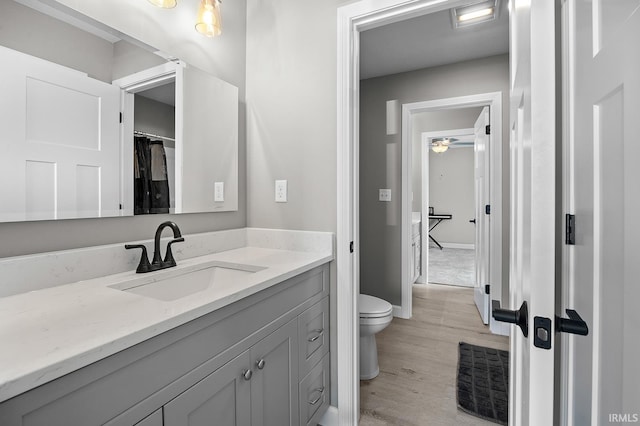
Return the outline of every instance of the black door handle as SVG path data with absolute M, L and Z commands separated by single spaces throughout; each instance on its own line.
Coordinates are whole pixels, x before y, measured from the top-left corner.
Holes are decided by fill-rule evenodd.
M 569 318 L 556 317 L 556 324 L 558 332 L 564 332 L 568 333 L 581 335 L 585 336 L 588 335 L 588 327 L 586 323 L 575 310 L 567 309 L 566 308 L 566 312 Z
M 527 302 L 524 300 L 518 310 L 509 310 L 500 308 L 500 302 L 496 300 L 492 300 L 492 316 L 497 321 L 512 323 L 518 325 L 522 331 L 524 337 L 528 337 L 528 311 Z
M 476 219 L 475 218 L 471 220 L 468 221 L 471 223 L 475 224 L 476 223 Z

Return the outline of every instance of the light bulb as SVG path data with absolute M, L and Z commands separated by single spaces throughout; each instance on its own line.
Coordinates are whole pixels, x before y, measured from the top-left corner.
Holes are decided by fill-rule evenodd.
M 209 37 L 213 37 L 221 34 L 222 30 L 221 28 L 220 5 L 220 0 L 201 0 L 199 6 L 195 28 L 200 33 Z
M 177 4 L 177 0 L 148 0 L 150 3 L 158 7 L 165 8 L 174 8 Z

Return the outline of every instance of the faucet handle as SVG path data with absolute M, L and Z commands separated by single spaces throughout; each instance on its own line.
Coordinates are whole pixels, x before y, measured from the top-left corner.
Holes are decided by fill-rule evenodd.
M 139 264 L 136 270 L 136 273 L 142 273 L 149 272 L 153 270 L 151 265 L 148 259 L 146 246 L 142 244 L 126 244 L 124 249 L 131 249 L 140 248 L 142 249 L 142 253 Z
M 176 262 L 174 258 L 172 253 L 171 246 L 173 243 L 180 242 L 184 242 L 184 237 L 179 237 L 181 238 L 176 238 L 170 241 L 167 245 L 167 247 L 165 257 L 163 262 L 163 266 L 176 266 Z

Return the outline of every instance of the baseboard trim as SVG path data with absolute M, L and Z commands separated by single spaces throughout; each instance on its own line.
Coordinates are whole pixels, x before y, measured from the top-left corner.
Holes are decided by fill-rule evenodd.
M 392 305 L 392 312 L 394 317 L 398 317 L 402 318 L 402 307 L 397 305 Z
M 337 407 L 330 405 L 325 413 L 321 418 L 318 424 L 321 426 L 334 426 L 338 425 L 339 420 L 338 415 L 338 411 Z
M 493 334 L 505 336 L 510 336 L 510 324 L 508 323 L 495 321 L 491 316 L 490 321 L 490 330 Z
M 459 243 L 452 243 L 440 242 L 441 246 L 444 248 L 448 248 L 467 249 L 471 249 L 471 250 L 475 249 L 475 245 L 473 244 Z M 434 244 L 430 244 L 429 247 L 432 248 L 438 248 Z

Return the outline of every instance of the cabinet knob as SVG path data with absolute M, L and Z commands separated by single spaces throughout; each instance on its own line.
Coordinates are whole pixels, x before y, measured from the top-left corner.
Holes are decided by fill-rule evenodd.
M 265 365 L 266 364 L 264 359 L 261 359 L 257 361 L 256 364 L 258 368 L 259 369 L 263 369 Z
M 248 369 L 249 370 L 244 370 L 242 375 L 245 380 L 250 380 L 252 376 L 252 370 Z
M 314 337 L 308 338 L 308 342 L 313 342 L 320 338 L 322 335 L 324 331 L 323 329 L 316 329 L 312 331 L 318 334 Z
M 314 389 L 313 393 L 319 392 L 319 393 L 318 397 L 312 400 L 308 400 L 308 403 L 312 405 L 316 405 L 320 400 L 322 397 L 324 393 L 324 387 L 322 387 Z

